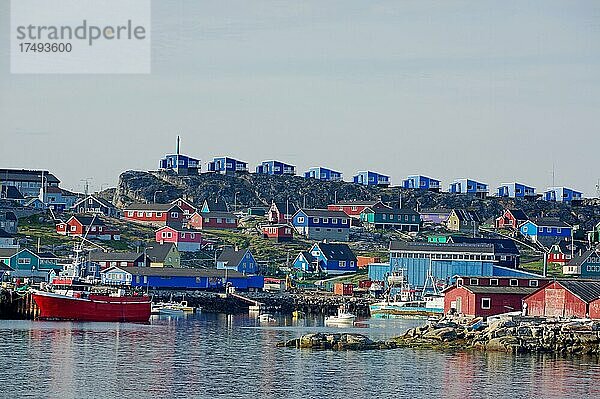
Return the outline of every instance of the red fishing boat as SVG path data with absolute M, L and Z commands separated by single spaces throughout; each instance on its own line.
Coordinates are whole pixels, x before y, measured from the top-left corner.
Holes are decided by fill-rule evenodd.
M 104 294 L 81 291 L 71 291 L 63 293 L 40 291 L 33 291 L 32 295 L 40 310 L 39 318 L 46 320 L 63 320 L 109 322 L 148 322 L 151 314 L 151 299 L 147 296 L 138 295 L 126 296 L 121 293 L 113 294 Z

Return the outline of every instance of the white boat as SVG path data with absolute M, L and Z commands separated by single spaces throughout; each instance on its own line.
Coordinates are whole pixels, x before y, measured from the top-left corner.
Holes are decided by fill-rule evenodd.
M 169 302 L 165 303 L 158 303 L 152 304 L 151 314 L 158 315 L 162 315 L 181 316 L 185 314 L 184 310 L 176 304 L 170 303 Z
M 271 314 L 267 313 L 264 313 L 260 315 L 259 314 L 258 318 L 260 322 L 265 323 L 276 323 L 277 321 Z
M 339 306 L 337 315 L 333 316 L 327 316 L 325 319 L 325 325 L 353 325 L 356 318 L 355 314 L 350 313 L 345 310 L 344 306 Z

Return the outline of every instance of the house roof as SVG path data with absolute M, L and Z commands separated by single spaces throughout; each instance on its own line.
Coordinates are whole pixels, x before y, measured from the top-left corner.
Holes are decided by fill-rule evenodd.
M 348 218 L 348 216 L 345 212 L 341 211 L 324 209 L 301 209 L 297 212 L 301 212 L 305 213 L 308 217 L 329 217 Z
M 573 241 L 572 243 L 570 239 L 564 239 L 553 245 L 558 247 L 561 253 L 564 254 L 570 253 L 573 246 L 573 253 L 578 253 L 581 251 L 582 255 L 587 248 L 586 243 L 581 241 Z
M 380 203 L 383 205 L 381 201 L 379 200 L 345 200 L 343 201 L 339 201 L 335 204 L 333 205 L 346 206 L 372 206 L 377 204 Z
M 148 257 L 152 261 L 159 262 L 163 262 L 173 247 L 177 247 L 172 243 L 166 243 L 162 244 L 156 243 L 151 243 L 151 247 L 147 247 L 146 252 Z
M 134 203 L 125 208 L 126 210 L 137 211 L 137 210 L 144 211 L 153 211 L 166 212 L 174 208 L 181 209 L 177 205 L 169 204 L 142 203 Z
M 232 248 L 225 248 L 218 258 L 216 262 L 223 262 L 229 265 L 239 265 L 242 260 L 248 249 L 242 249 L 236 250 Z
M 581 266 L 592 254 L 596 253 L 596 249 L 592 249 L 584 252 L 580 255 L 577 255 L 572 259 L 568 262 L 569 267 L 570 266 Z
M 398 250 L 424 252 L 454 252 L 458 253 L 469 252 L 494 254 L 494 246 L 491 244 L 473 244 L 441 243 L 411 242 L 399 241 L 390 241 L 390 250 Z
M 60 259 L 57 255 L 51 252 L 41 252 L 36 254 L 42 259 Z
M 519 209 L 509 209 L 508 212 L 510 212 L 515 219 L 518 220 L 528 220 L 528 217 L 523 210 Z
M 220 211 L 209 211 L 211 212 L 197 213 L 204 218 L 213 218 L 217 217 L 218 218 L 228 218 L 237 219 L 236 215 L 230 212 Z
M 282 213 L 294 214 L 297 210 L 297 208 L 293 203 L 289 202 L 275 202 L 273 203 L 279 212 Z
M 25 198 L 17 188 L 13 186 L 2 185 L 0 186 L 1 190 L 1 194 L 0 197 L 2 198 L 14 200 L 22 200 Z
M 74 204 L 74 208 L 75 207 L 86 201 L 90 199 L 90 198 L 101 204 L 103 206 L 109 208 L 117 208 L 113 204 L 106 200 L 102 198 L 93 196 L 94 195 L 90 195 L 90 196 L 81 199 Z
M 0 238 L 13 238 L 13 235 L 10 234 L 4 230 L 0 228 Z
M 352 260 L 356 261 L 357 259 L 355 255 L 351 250 L 347 244 L 335 243 L 319 243 L 318 246 L 325 257 L 329 260 Z
M 17 218 L 15 213 L 11 211 L 4 211 L 0 210 L 0 219 L 15 221 L 17 221 Z
M 588 303 L 596 299 L 600 298 L 600 281 L 592 281 L 570 280 L 560 280 L 557 282 L 566 289 L 583 300 Z
M 202 209 L 206 206 L 208 207 L 209 211 L 214 212 L 229 212 L 229 209 L 227 203 L 223 200 L 215 199 L 217 200 L 208 199 L 208 198 L 203 201 Z
M 493 244 L 495 253 L 503 253 L 520 254 L 519 250 L 514 241 L 510 239 L 498 238 L 479 238 L 456 236 L 452 236 L 451 239 L 453 243 L 462 244 Z
M 200 231 L 188 228 L 182 227 L 182 225 L 178 223 L 178 224 L 165 225 L 156 230 L 157 232 L 166 229 L 173 230 L 178 232 L 187 233 L 196 233 L 201 234 L 201 232 Z
M 143 253 L 127 252 L 104 252 L 94 251 L 89 254 L 89 259 L 96 262 L 103 261 L 131 261 L 131 262 L 135 261 L 141 257 L 143 258 Z
M 571 226 L 557 218 L 554 218 L 547 217 L 543 218 L 538 218 L 531 220 L 536 226 L 540 227 L 551 227 L 570 228 Z
M 41 182 L 42 172 L 46 182 L 53 184 L 57 184 L 61 182 L 52 174 L 47 171 L 36 170 L 12 169 L 0 169 L 0 181 L 32 181 Z
M 455 208 L 457 209 L 453 209 L 454 212 L 458 218 L 461 222 L 472 222 L 470 221 L 480 222 L 480 219 L 478 215 L 473 211 L 468 210 L 459 208 Z
M 133 275 L 148 276 L 171 277 L 225 277 L 225 271 L 218 269 L 181 268 L 146 267 L 121 267 L 116 266 L 104 270 L 100 273 L 105 273 L 112 269 L 120 269 Z M 238 272 L 229 270 L 227 273 L 228 278 L 238 278 L 245 277 L 243 274 Z
M 468 285 L 460 286 L 471 292 L 475 294 L 503 294 L 524 295 L 529 295 L 538 290 L 538 287 L 530 287 L 508 286 L 490 286 Z
M 423 208 L 425 209 L 421 209 L 420 213 L 423 214 L 450 214 L 452 210 L 448 209 L 431 209 Z
M 20 251 L 20 249 L 18 248 L 0 248 L 0 258 L 9 258 L 11 257 Z
M 84 215 L 76 215 L 71 218 L 78 220 L 83 226 L 92 226 L 90 225 L 99 226 L 104 226 L 105 224 L 103 220 L 101 218 L 92 216 Z
M 413 209 L 407 208 L 393 208 L 387 206 L 383 207 L 378 207 L 374 208 L 368 207 L 363 212 L 372 213 L 401 215 L 421 215 Z
M 316 261 L 316 260 L 309 251 L 301 251 L 300 254 L 305 258 L 307 262 L 312 263 Z

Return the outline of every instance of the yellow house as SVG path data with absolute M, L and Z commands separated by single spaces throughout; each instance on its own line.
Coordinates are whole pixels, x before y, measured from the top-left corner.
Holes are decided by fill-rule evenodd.
M 450 214 L 446 222 L 446 226 L 448 230 L 460 232 L 470 233 L 474 233 L 478 231 L 480 220 L 475 212 L 463 209 L 453 209 Z
M 166 243 L 162 244 L 158 243 L 151 243 L 146 249 L 147 256 L 150 260 L 150 267 L 166 267 L 177 268 L 181 267 L 181 257 L 176 245 L 172 243 Z

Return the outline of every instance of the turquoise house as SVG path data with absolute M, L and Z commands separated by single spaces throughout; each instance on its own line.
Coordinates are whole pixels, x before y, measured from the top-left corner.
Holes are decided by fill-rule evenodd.
M 563 266 L 563 274 L 568 275 L 577 276 L 583 279 L 600 279 L 600 249 L 596 248 L 587 251 L 578 256 L 575 256 L 567 265 Z
M 56 258 L 52 258 L 48 256 L 42 257 L 28 249 L 15 249 L 6 249 L 0 250 L 0 261 L 12 269 L 12 270 L 4 274 L 13 278 L 32 278 L 36 281 L 49 281 L 50 278 L 58 273 L 63 267 L 56 262 Z

